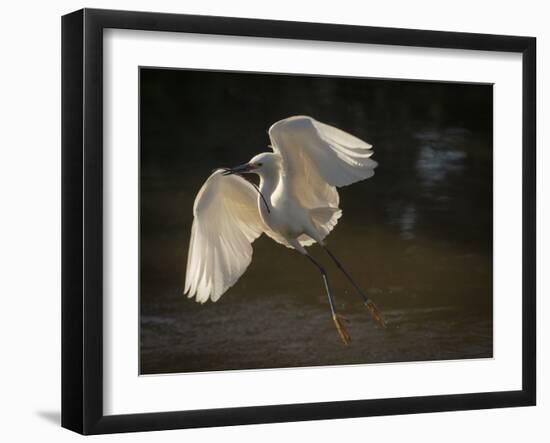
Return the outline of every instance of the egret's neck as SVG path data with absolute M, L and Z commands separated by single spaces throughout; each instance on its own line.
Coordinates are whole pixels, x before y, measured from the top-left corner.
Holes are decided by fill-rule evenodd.
M 260 181 L 259 188 L 261 192 L 267 201 L 271 204 L 273 194 L 274 194 L 279 184 L 280 180 L 280 176 L 279 171 L 268 170 L 263 172 L 259 175 L 260 177 Z

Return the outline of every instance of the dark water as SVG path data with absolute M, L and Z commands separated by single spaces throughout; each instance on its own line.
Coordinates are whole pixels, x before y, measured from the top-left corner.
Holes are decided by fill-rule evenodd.
M 301 77 L 169 70 L 141 69 L 141 373 L 157 373 L 492 357 L 492 86 L 486 85 Z M 198 304 L 182 295 L 194 196 L 213 168 L 240 164 L 256 153 L 268 150 L 267 128 L 275 121 L 294 114 L 306 114 L 343 129 L 372 143 L 379 166 L 373 178 L 340 190 L 343 215 L 327 243 L 385 314 L 388 326 L 385 330 L 374 324 L 357 294 L 320 248 L 313 245 L 309 251 L 327 266 L 339 312 L 349 320 L 350 346 L 343 347 L 336 332 L 318 271 L 301 255 L 263 236 L 254 243 L 254 260 L 244 276 L 216 303 Z

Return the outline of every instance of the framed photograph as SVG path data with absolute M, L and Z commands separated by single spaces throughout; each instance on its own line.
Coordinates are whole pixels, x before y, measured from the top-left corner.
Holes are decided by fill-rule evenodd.
M 536 405 L 535 181 L 535 38 L 200 16 L 84 9 L 62 17 L 62 252 L 62 426 L 83 434 L 92 434 Z

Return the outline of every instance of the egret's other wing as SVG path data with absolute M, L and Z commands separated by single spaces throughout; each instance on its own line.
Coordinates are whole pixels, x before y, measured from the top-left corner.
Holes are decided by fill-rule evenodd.
M 249 182 L 237 175 L 224 176 L 222 170 L 216 170 L 205 182 L 196 197 L 193 210 L 194 217 L 189 248 L 186 274 L 185 291 L 189 297 L 196 296 L 197 301 L 203 303 L 210 299 L 216 302 L 226 290 L 232 286 L 245 271 L 252 259 L 252 242 L 265 230 L 257 206 L 257 193 Z
M 271 126 L 269 133 L 273 150 L 282 156 L 284 174 L 291 183 L 294 193 L 305 207 L 309 208 L 326 207 L 337 207 L 339 199 L 335 187 L 341 187 L 371 177 L 377 164 L 374 160 L 369 158 L 372 154 L 372 146 L 362 140 L 334 127 L 319 122 L 310 117 L 304 116 L 295 116 L 277 122 Z

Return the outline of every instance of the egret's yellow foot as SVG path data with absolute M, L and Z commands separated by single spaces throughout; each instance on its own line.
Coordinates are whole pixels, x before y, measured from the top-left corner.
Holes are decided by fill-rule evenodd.
M 386 323 L 382 313 L 377 307 L 371 300 L 366 300 L 365 304 L 369 311 L 373 319 L 379 323 L 382 327 L 386 328 Z
M 345 320 L 345 319 L 337 314 L 333 314 L 333 320 L 335 324 L 338 333 L 343 343 L 343 344 L 347 346 L 351 340 L 350 336 L 345 327 L 342 321 Z

